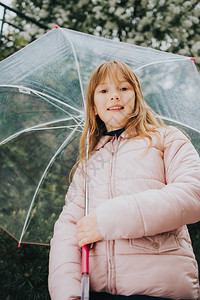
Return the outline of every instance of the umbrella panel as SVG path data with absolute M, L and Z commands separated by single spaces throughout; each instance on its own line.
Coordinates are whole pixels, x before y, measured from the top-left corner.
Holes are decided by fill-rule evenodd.
M 193 65 L 189 59 L 183 62 L 180 61 L 176 62 L 167 62 L 161 66 L 157 65 L 152 65 L 147 68 L 138 70 L 137 74 L 140 79 L 141 84 L 145 100 L 146 100 L 150 107 L 154 109 L 164 120 L 168 120 L 176 124 L 193 129 L 200 133 L 200 119 L 197 110 L 200 111 L 200 96 L 197 87 L 200 85 L 198 73 L 194 76 L 196 72 Z M 152 78 L 154 78 L 154 84 L 152 84 Z
M 83 112 L 76 110 L 72 107 L 68 107 L 63 103 L 50 98 L 39 94 L 35 94 L 28 90 L 23 89 L 23 92 L 20 92 L 22 89 L 18 87 L 0 87 L 0 103 L 1 107 L 0 116 L 0 144 L 8 138 L 11 139 L 15 137 L 15 135 L 22 133 L 24 131 L 32 130 L 34 128 L 44 127 L 49 124 L 54 124 L 60 121 L 65 119 L 74 120 L 74 126 L 80 122 L 79 117 Z
M 70 134 L 72 130 L 68 128 L 54 129 L 48 129 L 39 130 L 23 134 L 1 147 L 0 156 L 1 165 L 0 170 L 1 177 L 0 196 L 1 205 L 0 210 L 0 224 L 4 224 L 3 229 L 10 233 L 18 240 L 20 239 L 23 227 L 32 201 L 34 201 L 24 233 L 23 242 L 49 244 L 50 234 L 53 230 L 53 226 L 64 203 L 65 194 L 68 187 L 68 179 L 66 175 L 77 160 L 79 139 L 75 134 L 67 141 L 65 148 L 58 152 L 47 170 L 46 169 L 52 158 Z M 71 125 L 67 121 L 64 125 Z M 38 188 L 37 195 L 34 194 Z
M 60 100 L 70 105 L 79 109 L 82 107 L 83 103 L 80 87 L 80 83 L 77 74 L 77 64 L 75 60 L 74 53 L 70 42 L 60 30 L 54 30 L 49 34 L 47 34 L 28 45 L 20 51 L 1 62 L 0 85 L 4 85 L 21 86 L 32 89 L 49 96 Z
M 93 70 L 102 63 L 106 61 L 117 60 L 121 60 L 128 64 L 135 71 L 140 68 L 153 63 L 161 62 L 162 64 L 170 60 L 174 61 L 181 60 L 185 57 L 182 56 L 166 52 L 159 51 L 154 49 L 142 47 L 109 39 L 102 38 L 95 36 L 79 32 L 61 28 L 62 29 L 58 29 L 58 35 L 63 34 L 66 38 L 66 40 L 71 40 L 73 44 L 78 60 L 80 68 L 82 82 L 83 83 L 84 88 Z M 48 39 L 47 35 L 45 39 Z

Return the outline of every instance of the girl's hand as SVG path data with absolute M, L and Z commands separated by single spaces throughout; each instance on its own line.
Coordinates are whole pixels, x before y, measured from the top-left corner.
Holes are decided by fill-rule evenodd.
M 92 212 L 78 221 L 76 225 L 77 229 L 77 237 L 79 246 L 81 247 L 87 244 L 88 244 L 102 240 L 103 238 L 97 228 L 96 214 L 94 210 L 93 212 Z

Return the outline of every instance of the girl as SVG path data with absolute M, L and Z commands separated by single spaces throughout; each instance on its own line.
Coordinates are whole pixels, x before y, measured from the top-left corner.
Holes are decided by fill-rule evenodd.
M 177 299 L 198 299 L 198 270 L 186 225 L 200 220 L 200 161 L 197 153 L 187 137 L 176 128 L 159 123 L 155 118 L 153 113 L 144 101 L 137 77 L 127 65 L 119 61 L 105 62 L 95 70 L 90 79 L 87 89 L 87 119 L 80 143 L 80 156 L 79 163 L 66 197 L 66 204 L 55 226 L 54 236 L 51 242 L 49 285 L 50 294 L 53 300 L 80 299 L 81 289 L 81 247 L 86 244 L 90 244 L 90 279 L 91 299 L 125 299 L 127 295 L 132 299 L 166 298 Z M 87 165 L 87 175 L 89 198 L 89 215 L 84 218 L 84 170 L 83 165 L 86 153 L 85 145 L 88 130 L 90 134 L 89 143 L 89 159 Z

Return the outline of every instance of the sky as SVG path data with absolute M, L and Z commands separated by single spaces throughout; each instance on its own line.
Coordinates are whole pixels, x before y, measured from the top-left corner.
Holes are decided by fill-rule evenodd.
M 2 3 L 6 5 L 10 6 L 12 2 L 12 0 L 1 0 Z
M 0 27 L 1 29 L 3 15 L 4 11 L 4 7 L 2 6 L 0 6 Z M 14 0 L 1 0 L 1 4 L 2 3 L 6 5 L 11 7 L 12 1 Z M 6 34 L 8 30 L 8 25 L 6 24 L 4 24 L 3 29 L 3 33 Z M 10 15 L 15 15 L 14 13 L 7 11 L 7 14 Z

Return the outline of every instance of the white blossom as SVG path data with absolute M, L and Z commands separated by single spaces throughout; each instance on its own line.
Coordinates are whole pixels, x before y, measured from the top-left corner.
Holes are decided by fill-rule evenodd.
M 191 1 L 184 1 L 183 6 L 185 8 L 189 8 L 191 5 Z
M 200 41 L 197 41 L 192 47 L 192 52 L 194 52 L 194 53 L 199 55 L 200 53 Z
M 44 9 L 40 9 L 39 13 L 38 14 L 39 17 L 42 18 L 46 18 L 48 15 L 48 11 Z
M 160 0 L 159 3 L 159 5 L 160 7 L 164 5 L 165 4 L 165 0 Z
M 108 11 L 110 12 L 108 13 L 112 13 L 111 14 L 115 12 L 115 7 L 113 6 L 111 6 Z
M 167 24 L 168 23 L 172 21 L 172 15 L 170 14 L 171 15 L 167 15 L 166 20 Z
M 181 10 L 180 7 L 175 5 L 171 3 L 169 6 L 169 11 L 173 14 L 179 14 Z
M 194 16 L 190 16 L 189 19 L 189 20 L 195 24 L 199 24 L 199 18 L 198 18 Z
M 121 7 L 118 7 L 115 12 L 115 15 L 120 16 L 125 13 L 125 9 Z
M 155 2 L 151 0 L 149 0 L 149 2 L 147 6 L 148 9 L 151 10 L 155 7 Z
M 106 24 L 106 26 L 105 26 L 108 30 L 113 29 L 117 26 L 112 22 L 108 21 Z
M 178 53 L 178 54 L 186 56 L 188 52 L 188 49 L 183 48 L 179 50 Z
M 191 30 L 190 28 L 189 33 L 191 36 L 194 34 L 194 30 L 192 29 Z
M 147 11 L 147 14 L 146 15 L 148 18 L 152 18 L 153 15 L 153 11 Z
M 193 24 L 191 21 L 187 19 L 187 21 L 186 19 L 183 23 L 183 26 L 186 28 L 190 28 Z

